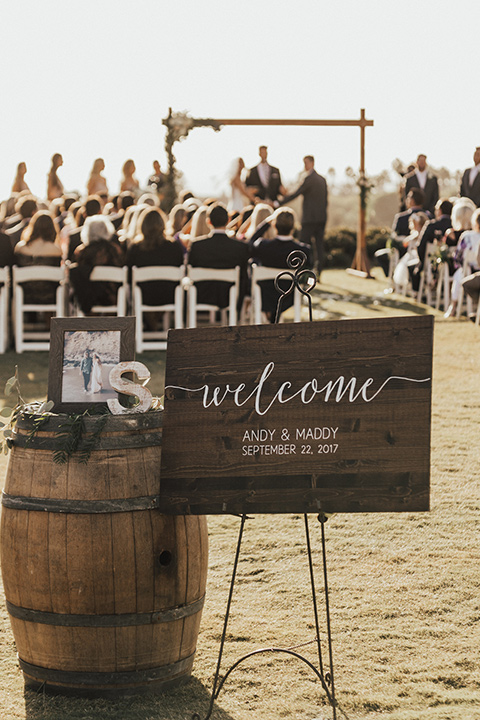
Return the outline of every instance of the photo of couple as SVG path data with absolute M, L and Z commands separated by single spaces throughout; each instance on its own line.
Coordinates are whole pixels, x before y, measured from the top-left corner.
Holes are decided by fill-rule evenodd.
M 94 331 L 68 331 L 63 334 L 62 384 L 61 401 L 65 403 L 105 403 L 109 399 L 117 399 L 117 394 L 110 385 L 109 378 L 110 371 L 120 360 L 120 354 L 121 332 L 116 330 Z
M 103 381 L 102 372 L 103 366 L 100 358 L 96 352 L 92 353 L 88 348 L 84 351 L 84 355 L 81 362 L 80 371 L 83 377 L 84 387 L 84 393 L 101 393 L 103 388 Z

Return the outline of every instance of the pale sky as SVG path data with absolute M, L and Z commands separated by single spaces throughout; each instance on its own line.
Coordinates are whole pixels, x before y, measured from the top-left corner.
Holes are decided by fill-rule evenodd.
M 423 151 L 432 165 L 453 169 L 470 167 L 475 146 L 480 145 L 480 103 L 477 86 L 479 0 L 403 0 L 397 3 L 390 0 L 241 0 L 177 0 L 19 0 L 2 4 L 0 54 L 2 113 L 0 144 L 0 198 L 8 197 L 18 162 L 28 163 L 27 181 L 33 193 L 44 197 L 50 158 L 57 151 L 65 160 L 59 174 L 67 190 L 83 190 L 95 157 L 104 157 L 110 190 L 117 191 L 122 163 L 131 156 L 135 161 L 140 182 L 145 183 L 155 158 L 165 170 L 164 131 L 161 121 L 171 107 L 198 117 L 358 118 L 362 107 L 376 126 L 366 129 L 366 173 L 378 173 L 398 157 L 408 162 Z M 317 128 L 227 127 L 216 133 L 210 128 L 193 130 L 187 139 L 176 146 L 177 166 L 184 172 L 186 185 L 198 195 L 212 194 L 225 183 L 233 159 L 242 155 L 248 167 L 258 162 L 258 144 L 269 146 L 269 161 L 280 168 L 285 182 L 294 180 L 302 168 L 302 156 L 313 153 L 319 173 L 333 166 L 341 173 L 348 164 L 358 170 L 360 135 L 358 128 Z

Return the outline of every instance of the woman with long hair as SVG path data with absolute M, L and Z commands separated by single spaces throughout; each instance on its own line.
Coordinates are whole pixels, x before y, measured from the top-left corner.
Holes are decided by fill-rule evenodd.
M 27 171 L 27 167 L 25 162 L 20 162 L 17 167 L 16 175 L 11 190 L 12 194 L 27 191 L 29 192 L 29 188 L 27 184 L 24 179 L 24 177 Z
M 164 214 L 158 207 L 146 207 L 139 218 L 139 234 L 127 250 L 126 264 L 130 267 L 169 266 L 180 267 L 184 261 L 184 256 L 180 244 L 168 238 L 165 233 L 166 225 L 166 219 Z M 175 282 L 161 280 L 140 283 L 144 304 L 151 305 L 161 305 L 174 303 Z M 146 323 L 151 330 L 155 329 L 158 319 L 157 314 L 150 313 L 146 314 Z
M 120 192 L 124 192 L 126 191 L 131 192 L 138 197 L 139 191 L 139 182 L 135 176 L 136 168 L 135 164 L 133 159 L 128 159 L 124 164 L 122 170 L 122 179 L 120 188 Z
M 32 218 L 22 234 L 20 242 L 15 246 L 14 261 L 16 265 L 21 267 L 35 265 L 61 266 L 62 252 L 59 244 L 56 226 L 50 214 L 46 211 L 38 211 Z M 26 302 L 51 304 L 55 302 L 57 284 L 47 281 L 30 282 L 24 286 L 24 297 Z
M 75 249 L 73 257 L 75 262 L 70 268 L 70 283 L 73 289 L 74 295 L 84 315 L 89 315 L 93 306 L 98 305 L 108 306 L 116 303 L 118 285 L 114 282 L 90 282 L 90 275 L 95 266 L 108 266 L 121 267 L 124 263 L 124 253 L 115 234 L 115 228 L 107 217 L 98 214 L 86 218 L 80 233 L 82 244 Z
M 98 195 L 103 198 L 108 198 L 108 188 L 106 178 L 101 174 L 105 167 L 105 163 L 103 158 L 97 158 L 94 162 L 90 175 L 87 182 L 87 195 Z
M 231 215 L 241 213 L 245 205 L 250 204 L 253 200 L 254 194 L 251 188 L 247 188 L 244 181 L 245 161 L 240 157 L 234 160 L 231 167 L 229 180 L 230 190 L 230 196 L 227 208 Z
M 51 167 L 47 176 L 47 199 L 51 201 L 62 196 L 64 192 L 64 187 L 57 173 L 58 169 L 63 165 L 63 159 L 61 153 L 55 153 L 52 158 L 51 163 Z

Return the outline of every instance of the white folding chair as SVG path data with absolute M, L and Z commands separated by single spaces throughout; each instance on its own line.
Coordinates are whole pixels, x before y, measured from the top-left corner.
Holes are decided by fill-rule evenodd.
M 25 350 L 49 350 L 49 342 L 50 334 L 48 330 L 26 329 L 24 321 L 24 313 L 51 313 L 58 317 L 65 317 L 66 279 L 66 272 L 64 267 L 41 266 L 13 267 L 14 311 L 15 341 L 16 352 L 21 353 Z M 25 303 L 23 285 L 30 282 L 38 282 L 45 281 L 57 283 L 55 303 Z
M 252 263 L 251 270 L 251 287 L 252 309 L 250 316 L 250 320 L 251 324 L 261 324 L 268 321 L 265 315 L 262 311 L 262 301 L 261 288 L 259 283 L 267 280 L 274 281 L 277 276 L 282 272 L 283 269 L 260 266 Z M 294 322 L 301 322 L 301 294 L 296 287 L 294 290 Z
M 174 322 L 175 328 L 183 328 L 184 296 L 185 292 L 182 283 L 185 273 L 185 267 L 163 266 L 138 267 L 134 266 L 132 270 L 132 294 L 133 314 L 136 318 L 136 352 L 141 353 L 147 350 L 165 350 L 167 345 L 166 336 L 167 331 L 170 326 L 170 313 L 174 312 Z M 138 284 L 151 281 L 165 281 L 177 283 L 174 293 L 174 303 L 158 305 L 148 305 L 143 302 L 142 288 Z M 163 312 L 163 331 L 158 331 L 143 330 L 143 316 L 144 312 Z
M 92 271 L 89 278 L 89 282 L 106 282 L 118 284 L 116 300 L 115 304 L 107 305 L 94 305 L 91 309 L 91 314 L 112 314 L 121 317 L 126 316 L 127 312 L 128 286 L 128 266 L 121 267 L 111 266 L 95 266 Z M 84 317 L 84 315 L 77 303 L 75 309 L 76 315 Z
M 4 354 L 8 346 L 9 332 L 9 308 L 10 286 L 10 272 L 8 267 L 0 268 L 0 353 Z
M 214 325 L 216 312 L 221 310 L 222 318 L 222 324 L 227 325 L 227 308 L 223 309 L 215 305 L 203 303 L 197 303 L 197 289 L 195 283 L 206 281 L 225 282 L 231 284 L 229 292 L 228 319 L 228 325 L 233 326 L 237 325 L 237 302 L 239 294 L 240 267 L 238 266 L 232 269 L 222 269 L 193 267 L 189 265 L 187 269 L 188 282 L 187 287 L 188 327 L 193 328 L 197 326 L 197 313 L 207 311 L 210 315 L 210 323 Z

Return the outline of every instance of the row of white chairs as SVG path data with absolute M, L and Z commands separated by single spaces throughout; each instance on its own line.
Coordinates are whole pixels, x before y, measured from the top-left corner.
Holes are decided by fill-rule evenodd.
M 224 325 L 236 325 L 240 282 L 240 268 L 226 269 L 163 266 L 133 267 L 131 288 L 128 282 L 129 267 L 98 266 L 94 268 L 90 276 L 90 282 L 112 282 L 118 285 L 116 302 L 110 306 L 98 305 L 92 307 L 91 314 L 126 316 L 130 306 L 131 313 L 136 317 L 136 352 L 166 349 L 166 338 L 173 313 L 173 328 L 196 327 L 199 313 L 208 313 L 208 323 L 214 324 L 219 312 Z M 49 331 L 45 328 L 32 327 L 26 322 L 28 313 L 40 313 L 58 317 L 83 316 L 78 304 L 70 301 L 68 289 L 68 267 L 32 266 L 22 268 L 13 266 L 11 278 L 9 268 L 0 268 L 0 352 L 6 352 L 9 340 L 10 311 L 9 307 L 11 279 L 13 283 L 13 299 L 12 317 L 16 352 L 49 349 Z M 251 275 L 251 299 L 244 304 L 240 317 L 240 323 L 260 324 L 266 321 L 262 308 L 260 281 L 273 280 L 279 273 L 278 269 L 253 265 Z M 216 306 L 197 302 L 197 284 L 206 281 L 230 283 L 228 308 L 222 309 Z M 141 284 L 151 281 L 168 281 L 176 283 L 173 303 L 162 305 L 147 305 L 144 301 Z M 24 290 L 25 283 L 43 281 L 58 283 L 54 303 L 25 303 Z M 163 326 L 161 331 L 144 330 L 144 314 L 149 312 L 163 313 Z M 294 295 L 294 322 L 301 322 L 301 295 L 295 288 Z
M 447 261 L 438 264 L 437 275 L 435 279 L 432 261 L 436 258 L 437 247 L 432 243 L 427 243 L 425 255 L 424 268 L 420 277 L 420 282 L 418 290 L 413 290 L 411 283 L 407 285 L 396 286 L 393 279 L 395 268 L 399 261 L 399 251 L 393 248 L 377 251 L 379 255 L 385 253 L 389 255 L 389 271 L 388 278 L 394 291 L 399 294 L 412 297 L 419 303 L 424 303 L 438 310 L 446 311 L 450 304 L 452 279 Z M 463 312 L 470 316 L 473 311 L 472 298 L 461 289 L 457 307 L 456 316 L 460 318 Z M 465 261 L 463 269 L 464 278 L 471 273 L 469 263 Z M 480 301 L 476 310 L 476 324 L 480 326 Z

